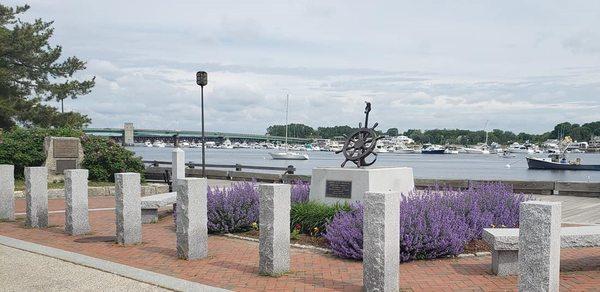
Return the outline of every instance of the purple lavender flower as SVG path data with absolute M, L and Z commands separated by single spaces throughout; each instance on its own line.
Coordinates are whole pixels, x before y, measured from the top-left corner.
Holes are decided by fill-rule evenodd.
M 244 231 L 250 229 L 253 222 L 258 222 L 259 216 L 259 194 L 255 182 L 240 182 L 232 184 L 230 187 L 218 188 L 220 187 L 209 188 L 207 193 L 208 225 L 209 232 L 218 233 L 226 233 Z
M 309 198 L 310 188 L 310 183 L 299 180 L 297 181 L 292 182 L 291 189 L 291 204 L 298 203 L 308 202 Z
M 480 183 L 472 185 L 468 190 L 458 190 L 437 187 L 420 192 L 402 196 L 400 208 L 400 262 L 418 259 L 427 259 L 459 254 L 463 251 L 465 245 L 472 240 L 480 238 L 484 227 L 517 227 L 519 219 L 519 203 L 532 198 L 521 194 L 515 194 L 510 186 L 500 183 Z M 335 254 L 343 258 L 362 259 L 362 245 L 363 205 L 358 203 L 353 205 L 352 211 L 337 213 L 327 227 L 327 232 L 324 236 L 328 239 L 330 246 Z

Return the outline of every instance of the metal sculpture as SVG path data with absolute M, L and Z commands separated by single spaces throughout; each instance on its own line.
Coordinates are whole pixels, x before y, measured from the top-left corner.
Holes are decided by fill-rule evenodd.
M 377 153 L 373 152 L 379 139 L 383 138 L 376 133 L 375 128 L 379 125 L 376 122 L 370 129 L 368 126 L 369 113 L 371 110 L 371 103 L 366 101 L 365 114 L 365 119 L 364 128 L 360 122 L 359 124 L 359 128 L 351 135 L 347 137 L 342 150 L 336 151 L 335 154 L 344 153 L 345 160 L 341 165 L 343 168 L 348 161 L 353 162 L 358 167 L 370 166 L 370 165 L 374 164 L 377 159 Z M 372 155 L 373 157 L 371 161 L 367 161 L 367 157 Z

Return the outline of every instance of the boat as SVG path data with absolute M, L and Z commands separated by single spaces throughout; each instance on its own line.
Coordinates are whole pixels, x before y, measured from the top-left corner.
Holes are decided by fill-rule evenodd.
M 567 161 L 566 157 L 562 154 L 550 154 L 548 158 L 544 158 L 526 157 L 527 163 L 529 169 L 535 169 L 558 170 L 585 170 L 600 171 L 600 165 L 589 165 L 581 164 L 581 159 L 578 158 L 574 161 Z
M 490 154 L 489 150 L 481 148 L 473 147 L 465 147 L 463 148 L 465 152 L 465 153 L 470 154 Z
M 511 153 L 507 150 L 503 151 L 502 153 L 498 153 L 498 157 L 499 156 L 503 158 L 512 158 L 516 157 L 516 155 Z
M 401 143 L 397 144 L 391 148 L 391 152 L 398 154 L 414 154 L 416 153 L 415 149 L 407 147 L 404 143 Z
M 438 145 L 428 145 L 428 146 L 422 149 L 421 153 L 424 154 L 445 154 L 445 151 L 446 149 Z
M 373 151 L 373 152 L 378 153 L 387 153 L 389 152 L 386 146 L 385 145 L 377 144 L 374 150 Z
M 144 144 L 145 147 L 153 147 L 152 143 L 149 141 L 145 141 Z
M 459 154 L 459 150 L 455 147 L 451 146 L 449 146 L 445 149 L 444 153 L 447 154 Z
M 288 148 L 288 127 L 289 105 L 289 93 L 286 96 L 286 100 L 285 135 L 285 152 L 269 152 L 270 156 L 275 160 L 309 160 L 308 154 L 289 151 Z
M 530 148 L 526 145 L 522 145 L 517 142 L 513 142 L 507 149 L 508 151 L 512 153 L 520 153 L 533 154 L 534 152 L 534 150 Z
M 582 164 L 581 158 L 578 158 L 573 161 L 568 161 L 565 154 L 570 147 L 572 142 L 571 138 L 567 136 L 558 144 L 560 152 L 551 154 L 546 158 L 526 157 L 527 162 L 529 170 L 530 169 L 563 170 L 585 170 L 600 171 L 600 165 L 590 165 Z
M 153 147 L 163 148 L 167 145 L 165 143 L 159 140 L 155 140 L 153 144 L 152 143 Z

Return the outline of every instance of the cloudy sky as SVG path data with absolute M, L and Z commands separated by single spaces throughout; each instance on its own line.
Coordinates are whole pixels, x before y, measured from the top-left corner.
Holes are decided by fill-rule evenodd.
M 355 124 L 361 119 L 365 99 L 373 102 L 372 120 L 378 121 L 382 128 L 457 128 L 482 129 L 488 120 L 490 128 L 539 133 L 549 130 L 558 122 L 567 121 L 582 123 L 600 120 L 600 1 L 446 1 L 332 1 L 134 1 L 28 0 L 32 7 L 25 17 L 55 20 L 55 43 L 63 45 L 65 55 L 75 55 L 88 61 L 88 69 L 80 77 L 96 76 L 97 84 L 91 94 L 66 103 L 66 109 L 83 112 L 93 119 L 92 127 L 121 127 L 124 121 L 133 122 L 137 128 L 196 130 L 200 128 L 200 88 L 195 85 L 195 71 L 208 70 L 210 84 L 205 88 L 207 130 L 248 133 L 264 133 L 267 125 L 284 122 L 285 94 L 290 93 L 290 121 L 313 126 Z M 7 1 L 11 6 L 25 1 Z

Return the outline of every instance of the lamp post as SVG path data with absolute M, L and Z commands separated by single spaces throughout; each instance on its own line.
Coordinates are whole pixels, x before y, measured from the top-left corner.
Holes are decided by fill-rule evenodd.
M 204 71 L 198 71 L 196 75 L 197 85 L 201 86 L 201 125 L 202 129 L 201 132 L 202 154 L 202 177 L 205 177 L 205 141 L 204 118 L 204 104 L 203 89 L 206 84 L 207 86 L 207 73 Z

